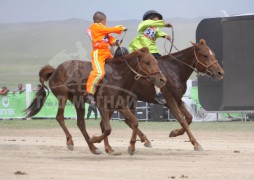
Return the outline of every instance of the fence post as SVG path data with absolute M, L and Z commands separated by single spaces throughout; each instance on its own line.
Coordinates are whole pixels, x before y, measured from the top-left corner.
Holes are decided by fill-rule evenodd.
M 26 84 L 25 88 L 26 92 L 26 108 L 28 108 L 31 102 L 30 97 L 31 88 L 31 84 Z M 27 111 L 27 113 L 28 113 L 28 112 Z

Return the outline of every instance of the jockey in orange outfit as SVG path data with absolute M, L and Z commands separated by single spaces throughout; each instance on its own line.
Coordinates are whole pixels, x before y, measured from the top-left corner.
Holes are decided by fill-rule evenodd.
M 91 52 L 92 62 L 92 66 L 93 70 L 91 72 L 87 81 L 87 85 L 86 89 L 88 93 L 87 99 L 89 103 L 93 106 L 97 105 L 94 99 L 94 95 L 96 91 L 98 85 L 103 78 L 105 74 L 104 66 L 105 62 L 105 60 L 112 57 L 109 47 L 115 45 L 120 45 L 114 37 L 109 35 L 111 33 L 115 33 L 120 34 L 122 31 L 127 30 L 126 28 L 120 25 L 121 26 L 110 27 L 106 27 L 106 16 L 104 13 L 100 12 L 96 12 L 93 17 L 94 22 L 91 26 L 87 31 L 88 34 L 92 42 L 93 49 Z

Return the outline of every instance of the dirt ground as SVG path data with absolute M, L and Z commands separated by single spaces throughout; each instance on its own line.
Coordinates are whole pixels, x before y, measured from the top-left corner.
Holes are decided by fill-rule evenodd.
M 133 180 L 153 180 L 176 179 L 191 179 L 210 180 L 226 179 L 230 180 L 237 179 L 245 179 L 254 180 L 254 132 L 239 132 L 233 133 L 229 132 L 225 133 L 217 132 L 193 132 L 195 136 L 204 149 L 202 152 L 195 152 L 186 135 L 174 138 L 168 138 L 169 131 L 146 131 L 146 135 L 152 142 L 153 148 L 147 148 L 142 145 L 140 141 L 137 142 L 136 151 L 134 156 L 130 156 L 127 151 L 130 134 L 130 130 L 113 130 L 110 139 L 111 146 L 122 155 L 117 156 L 109 155 L 104 152 L 103 143 L 95 145 L 102 151 L 102 155 L 95 155 L 91 154 L 81 134 L 77 128 L 70 129 L 75 144 L 74 151 L 67 150 L 65 143 L 65 138 L 61 128 L 55 129 L 27 129 L 23 130 L 11 129 L 1 129 L 0 134 L 0 179 L 6 180 L 11 179 L 69 179 L 102 180 L 120 180 L 124 179 Z M 95 134 L 99 133 L 99 129 L 89 129 L 89 134 Z

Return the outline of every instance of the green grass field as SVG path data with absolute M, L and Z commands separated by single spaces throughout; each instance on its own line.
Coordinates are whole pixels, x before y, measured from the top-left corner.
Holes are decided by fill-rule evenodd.
M 244 122 L 238 121 L 236 122 L 193 122 L 191 125 L 191 129 L 195 131 L 212 131 L 225 132 L 223 131 L 230 132 L 254 132 L 254 121 L 248 122 Z M 53 119 L 45 119 L 43 120 L 0 120 L 0 129 L 37 129 L 56 128 L 60 128 L 60 127 L 57 121 Z M 170 130 L 181 127 L 178 122 L 139 122 L 139 127 L 143 130 L 157 130 L 155 131 L 164 130 Z M 128 129 L 127 125 L 122 121 L 111 121 L 111 125 L 113 129 Z M 99 123 L 101 122 L 98 120 L 87 120 L 86 122 L 87 128 L 100 128 Z M 77 120 L 65 120 L 67 127 L 72 128 L 77 128 Z

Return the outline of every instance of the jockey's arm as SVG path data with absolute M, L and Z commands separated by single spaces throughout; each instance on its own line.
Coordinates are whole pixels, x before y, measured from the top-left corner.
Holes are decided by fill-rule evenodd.
M 141 31 L 143 31 L 149 27 L 165 27 L 165 23 L 164 20 L 155 20 L 157 21 L 153 20 L 146 20 L 141 23 L 140 24 L 138 28 L 139 33 Z
M 101 27 L 99 31 L 103 34 L 108 34 L 113 33 L 120 34 L 125 28 L 123 26 L 119 25 L 120 26 L 111 27 L 107 27 L 105 26 Z

